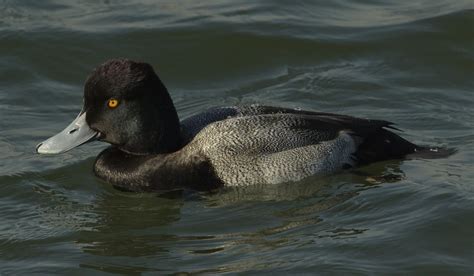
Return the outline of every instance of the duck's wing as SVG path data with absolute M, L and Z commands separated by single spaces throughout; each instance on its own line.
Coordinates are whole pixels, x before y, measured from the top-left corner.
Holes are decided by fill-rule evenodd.
M 259 142 L 260 144 L 253 147 L 256 149 L 267 149 L 271 151 L 286 150 L 311 144 L 315 144 L 323 142 L 328 142 L 338 137 L 341 131 L 347 133 L 353 138 L 357 145 L 361 145 L 366 141 L 374 142 L 376 140 L 382 138 L 386 139 L 391 138 L 383 134 L 390 133 L 398 137 L 386 128 L 395 129 L 390 122 L 382 120 L 374 120 L 364 119 L 343 115 L 327 113 L 302 111 L 287 109 L 281 109 L 276 113 L 248 114 L 238 116 L 230 117 L 209 124 L 203 128 L 203 135 L 215 135 L 219 132 L 218 136 L 227 136 L 236 143 L 241 140 L 243 145 Z M 388 139 L 385 144 L 394 143 L 393 139 Z
M 444 158 L 456 152 L 456 150 L 447 148 L 419 146 L 412 143 L 404 139 L 391 131 L 400 131 L 400 129 L 394 127 L 394 123 L 383 120 L 373 120 L 360 118 L 339 114 L 301 110 L 268 106 L 253 105 L 234 108 L 238 111 L 239 116 L 248 116 L 272 114 L 290 114 L 306 116 L 325 122 L 334 127 L 338 125 L 344 129 L 350 129 L 353 136 L 358 136 L 360 143 L 354 155 L 358 165 L 361 165 L 383 160 L 404 158 L 407 155 L 414 158 L 425 158 L 429 159 L 436 158 Z M 320 126 L 320 124 L 315 125 Z
M 312 111 L 308 111 L 286 108 L 268 106 L 254 105 L 249 106 L 241 106 L 219 107 L 210 109 L 206 111 L 187 118 L 181 121 L 181 130 L 184 143 L 186 144 L 194 138 L 197 133 L 210 124 L 216 122 L 228 119 L 242 117 L 268 115 L 272 115 L 276 114 L 280 116 L 284 114 L 291 115 L 292 120 L 299 116 L 303 119 L 305 117 L 311 121 L 319 121 L 320 124 L 331 125 L 334 127 L 342 125 L 346 128 L 349 126 L 359 129 L 388 128 L 396 129 L 391 122 L 380 120 L 368 120 L 345 115 Z
M 224 182 L 234 186 L 241 182 L 250 183 L 275 183 L 300 179 L 307 176 L 318 173 L 329 173 L 339 169 L 381 160 L 402 157 L 409 152 L 413 152 L 415 146 L 385 128 L 390 127 L 390 123 L 385 121 L 360 119 L 352 117 L 325 113 L 295 112 L 297 113 L 273 113 L 256 115 L 236 116 L 209 124 L 200 131 L 189 145 L 192 147 L 199 148 L 215 167 L 217 173 Z
M 294 109 L 268 106 L 254 105 L 248 106 L 235 106 L 211 108 L 203 112 L 189 117 L 181 121 L 181 131 L 184 142 L 186 144 L 194 138 L 197 133 L 210 124 L 216 122 L 231 118 L 251 116 L 278 114 L 286 114 L 315 116 L 323 118 L 345 120 L 349 123 L 355 123 L 365 124 L 367 120 L 344 115 L 320 112 L 298 110 Z M 384 124 L 382 126 L 391 128 L 392 123 L 384 121 L 378 121 L 372 120 L 372 123 Z
M 185 119 L 180 122 L 181 126 L 181 134 L 184 144 L 186 144 L 190 141 L 204 128 L 210 124 L 219 121 L 229 118 L 240 116 L 238 107 L 219 107 L 210 109 L 198 114 L 193 115 Z

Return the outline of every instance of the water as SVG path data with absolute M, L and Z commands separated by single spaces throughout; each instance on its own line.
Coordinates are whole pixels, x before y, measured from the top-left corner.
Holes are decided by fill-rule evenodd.
M 113 273 L 121 274 L 214 273 L 236 272 L 259 273 L 300 273 L 451 274 L 472 275 L 474 260 L 474 157 L 474 9 L 473 1 L 423 0 L 401 1 L 376 0 L 304 1 L 4 1 L 0 6 L 0 274 Z M 81 108 L 83 81 L 95 66 L 112 57 L 127 57 L 152 63 L 170 90 L 181 117 L 186 117 L 212 106 L 256 103 L 333 112 L 393 121 L 404 130 L 403 137 L 420 144 L 457 148 L 457 153 L 446 159 L 390 161 L 374 164 L 359 170 L 325 177 L 312 177 L 301 182 L 265 187 L 249 187 L 210 194 L 157 195 L 122 193 L 94 177 L 91 170 L 94 158 L 105 145 L 99 143 L 86 145 L 60 156 L 39 156 L 34 154 L 35 145 L 60 130 L 72 120 Z

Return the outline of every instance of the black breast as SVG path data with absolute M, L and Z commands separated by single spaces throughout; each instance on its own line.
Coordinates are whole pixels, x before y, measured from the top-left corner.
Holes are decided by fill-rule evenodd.
M 208 159 L 197 152 L 189 152 L 179 151 L 171 154 L 137 155 L 129 154 L 120 150 L 116 147 L 109 147 L 99 154 L 94 165 L 94 172 L 97 176 L 121 190 L 139 192 L 167 191 L 188 188 L 199 190 L 210 190 L 219 187 L 223 184 L 216 175 Z

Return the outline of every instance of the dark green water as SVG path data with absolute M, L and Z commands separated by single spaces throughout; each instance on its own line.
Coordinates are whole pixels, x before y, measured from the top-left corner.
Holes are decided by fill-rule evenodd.
M 260 273 L 377 274 L 472 275 L 474 258 L 474 3 L 468 0 L 436 1 L 421 0 L 403 1 L 373 0 L 307 1 L 16 1 L 0 1 L 0 274 L 60 274 L 73 273 L 164 274 L 176 272 L 213 273 L 237 272 Z M 403 136 L 415 143 L 456 148 L 458 152 L 446 159 L 392 161 L 375 164 L 361 169 L 358 173 L 343 173 L 326 177 L 313 177 L 299 183 L 262 187 L 249 187 L 207 195 L 162 196 L 119 192 L 94 177 L 91 170 L 94 158 L 105 145 L 90 144 L 59 156 L 39 156 L 34 154 L 35 145 L 65 127 L 82 108 L 82 83 L 95 66 L 111 57 L 127 57 L 150 62 L 168 86 L 181 116 L 188 116 L 212 106 L 256 103 L 333 112 L 393 121 L 404 130 Z

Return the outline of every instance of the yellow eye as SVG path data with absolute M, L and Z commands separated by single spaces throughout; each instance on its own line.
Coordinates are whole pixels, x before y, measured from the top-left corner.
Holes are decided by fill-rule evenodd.
M 108 107 L 112 109 L 117 107 L 119 103 L 120 102 L 116 99 L 113 98 L 109 100 L 108 103 Z

